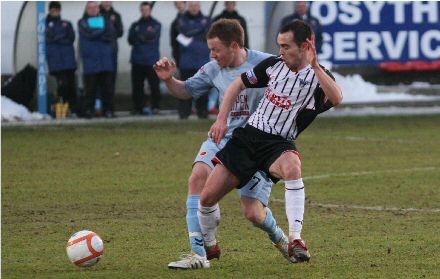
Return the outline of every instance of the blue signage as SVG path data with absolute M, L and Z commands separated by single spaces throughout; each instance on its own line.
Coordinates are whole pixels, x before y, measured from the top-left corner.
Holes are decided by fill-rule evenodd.
M 46 58 L 45 33 L 46 29 L 45 21 L 46 19 L 46 3 L 43 1 L 36 2 L 37 6 L 37 65 L 38 103 L 39 112 L 43 114 L 47 114 L 47 81 Z
M 401 62 L 414 61 L 427 61 L 440 60 L 440 1 L 407 1 L 403 2 L 365 1 L 338 2 L 322 1 L 310 2 L 310 11 L 312 15 L 319 19 L 324 31 L 322 53 L 319 58 L 331 61 L 335 64 L 377 64 L 382 62 L 397 61 Z

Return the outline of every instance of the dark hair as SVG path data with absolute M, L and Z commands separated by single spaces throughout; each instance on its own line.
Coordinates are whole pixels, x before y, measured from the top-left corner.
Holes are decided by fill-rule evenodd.
M 60 2 L 56 1 L 51 1 L 49 4 L 49 10 L 54 9 L 61 9 L 61 5 Z
M 301 44 L 306 42 L 306 39 L 311 39 L 313 31 L 312 30 L 309 24 L 302 20 L 295 20 L 285 25 L 281 28 L 279 33 L 283 33 L 292 32 L 294 35 L 294 39 L 295 43 L 299 46 L 301 46 Z
M 151 4 L 152 6 L 151 2 L 149 2 L 143 1 L 145 2 L 141 2 L 140 7 L 145 6 L 149 6 L 151 9 Z
M 244 47 L 244 31 L 238 20 L 234 19 L 220 19 L 213 24 L 209 30 L 207 34 L 207 39 L 211 39 L 216 37 L 228 47 L 235 41 L 240 47 L 240 48 Z

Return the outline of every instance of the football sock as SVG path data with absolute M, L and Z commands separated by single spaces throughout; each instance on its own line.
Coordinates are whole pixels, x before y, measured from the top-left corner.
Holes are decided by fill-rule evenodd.
M 220 209 L 218 203 L 211 207 L 204 207 L 199 204 L 199 209 L 197 212 L 198 217 L 201 229 L 206 246 L 212 246 L 216 244 L 216 233 L 220 218 Z
M 186 202 L 187 209 L 187 213 L 186 217 L 189 235 L 189 238 L 192 252 L 196 253 L 201 256 L 207 256 L 204 247 L 204 242 L 197 214 L 199 201 L 200 199 L 200 195 L 189 195 L 187 199 L 187 204 Z
M 285 202 L 286 214 L 288 219 L 289 227 L 289 240 L 291 241 L 295 239 L 301 239 L 301 232 L 303 224 L 304 209 L 305 203 L 305 196 L 304 185 L 301 178 L 296 180 L 285 181 Z
M 265 221 L 261 224 L 253 223 L 254 225 L 255 226 L 265 231 L 268 235 L 270 240 L 274 243 L 278 243 L 284 234 L 283 230 L 278 226 L 275 219 L 272 214 L 271 210 L 267 207 L 266 208 L 266 216 Z

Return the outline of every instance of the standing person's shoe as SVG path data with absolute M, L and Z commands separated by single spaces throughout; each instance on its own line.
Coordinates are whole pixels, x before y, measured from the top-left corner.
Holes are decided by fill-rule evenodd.
M 175 262 L 172 262 L 168 264 L 168 268 L 173 269 L 193 269 L 210 268 L 210 263 L 208 259 L 207 261 L 207 258 L 203 256 L 199 256 L 199 255 L 195 253 L 190 253 L 192 254 L 183 254 L 180 260 Z
M 153 114 L 153 112 L 150 107 L 144 107 L 142 110 L 142 115 L 149 116 Z
M 153 108 L 152 111 L 152 115 L 159 115 L 160 114 L 160 110 L 157 108 Z
M 108 111 L 106 112 L 105 112 L 104 116 L 107 118 L 115 118 L 116 117 L 113 111 Z

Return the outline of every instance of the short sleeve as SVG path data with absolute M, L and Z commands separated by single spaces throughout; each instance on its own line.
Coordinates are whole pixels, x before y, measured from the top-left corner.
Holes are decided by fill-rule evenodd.
M 185 81 L 185 86 L 187 90 L 192 97 L 197 98 L 209 93 L 214 86 L 213 82 L 213 78 L 215 73 L 215 66 L 210 62 L 200 68 L 196 74 L 190 78 Z
M 253 68 L 244 73 L 241 74 L 241 78 L 244 84 L 247 88 L 260 88 L 267 87 L 269 81 L 269 77 L 266 70 L 277 62 L 277 57 L 273 56 L 262 61 Z

